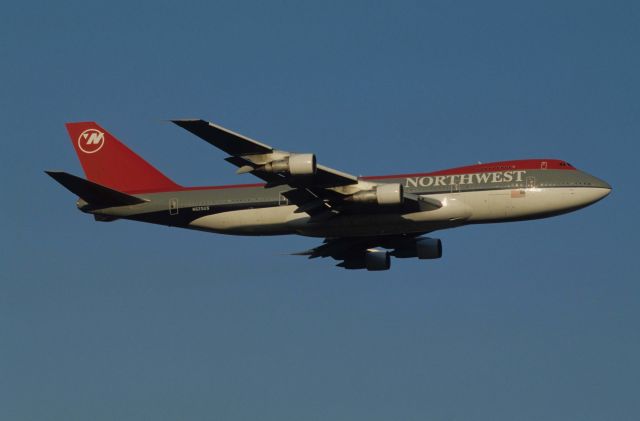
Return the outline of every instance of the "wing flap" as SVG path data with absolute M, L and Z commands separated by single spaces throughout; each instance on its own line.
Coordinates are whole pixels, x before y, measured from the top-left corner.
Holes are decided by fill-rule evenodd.
M 405 192 L 403 195 L 404 197 L 404 208 L 415 212 L 422 211 L 427 211 L 440 209 L 444 205 L 438 200 L 433 198 L 427 197 Z
M 350 185 L 358 183 L 358 178 L 350 174 L 327 167 L 323 165 L 317 165 L 317 171 L 313 181 L 315 186 L 320 187 L 332 187 Z
M 297 188 L 287 191 L 281 194 L 289 201 L 299 207 L 295 212 L 300 213 L 304 212 L 310 215 L 313 221 L 321 220 L 334 215 L 334 213 L 330 206 L 321 198 L 308 189 L 304 188 Z

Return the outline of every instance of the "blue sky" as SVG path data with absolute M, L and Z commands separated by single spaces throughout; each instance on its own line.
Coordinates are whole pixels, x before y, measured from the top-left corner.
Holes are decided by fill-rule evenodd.
M 5 205 L 1 207 L 0 356 L 0 418 L 16 420 L 206 419 L 403 420 L 567 420 L 637 419 L 640 341 L 637 165 L 640 128 L 640 7 L 633 1 L 199 2 L 180 3 L 159 1 L 134 3 L 23 2 L 4 5 L 0 19 L 2 159 Z M 95 120 L 180 184 L 199 185 L 251 182 L 251 175 L 236 176 L 224 154 L 169 123 L 167 118 L 202 117 L 283 149 L 315 152 L 322 163 L 359 175 L 422 172 L 483 161 L 537 157 L 561 158 L 611 183 L 615 190 L 606 200 L 581 211 L 549 220 L 462 228 L 439 233 L 446 252 L 439 262 L 395 261 L 391 272 L 340 271 L 330 260 L 310 261 L 285 254 L 314 246 L 318 240 L 297 237 L 237 238 L 128 222 L 98 223 L 75 209 L 75 198 L 42 173 L 47 168 L 83 174 L 63 127 L 66 121 Z

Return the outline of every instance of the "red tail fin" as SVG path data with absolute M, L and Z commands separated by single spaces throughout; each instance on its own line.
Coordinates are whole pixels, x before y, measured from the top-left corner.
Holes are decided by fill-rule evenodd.
M 91 181 L 118 191 L 130 193 L 136 193 L 158 191 L 166 191 L 180 189 L 180 186 L 175 183 L 119 141 L 95 122 L 66 123 L 67 130 L 85 173 L 86 177 Z

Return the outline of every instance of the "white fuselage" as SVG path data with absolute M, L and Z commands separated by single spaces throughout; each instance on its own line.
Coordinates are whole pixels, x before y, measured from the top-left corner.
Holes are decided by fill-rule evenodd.
M 310 222 L 310 216 L 304 212 L 296 213 L 297 206 L 290 205 L 262 208 L 236 210 L 204 216 L 194 220 L 189 224 L 190 228 L 228 234 L 243 235 L 258 235 L 299 234 L 318 237 L 383 235 L 416 232 L 427 232 L 459 225 L 515 220 L 534 219 L 569 212 L 584 207 L 605 197 L 611 190 L 598 187 L 534 187 L 528 188 L 428 194 L 429 198 L 436 199 L 442 203 L 442 208 L 410 213 L 385 213 L 342 215 L 320 222 Z

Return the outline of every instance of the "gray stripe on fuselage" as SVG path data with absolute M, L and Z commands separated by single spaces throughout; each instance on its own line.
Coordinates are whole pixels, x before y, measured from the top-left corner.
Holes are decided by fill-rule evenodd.
M 466 174 L 444 175 L 430 175 L 407 177 L 392 179 L 376 180 L 391 183 L 401 183 L 407 192 L 418 194 L 431 194 L 457 192 L 465 192 L 489 190 L 518 189 L 533 187 L 543 188 L 548 187 L 594 187 L 611 188 L 608 184 L 590 175 L 580 171 L 574 170 L 508 170 L 492 172 Z
M 291 188 L 287 186 L 280 186 L 267 189 L 255 186 L 257 187 L 241 187 L 202 189 L 134 195 L 149 201 L 138 206 L 131 206 L 102 209 L 98 213 L 140 221 L 173 226 L 186 226 L 192 221 L 203 216 L 244 209 L 273 207 L 289 203 L 280 194 Z M 172 201 L 176 201 L 177 208 L 171 210 Z

